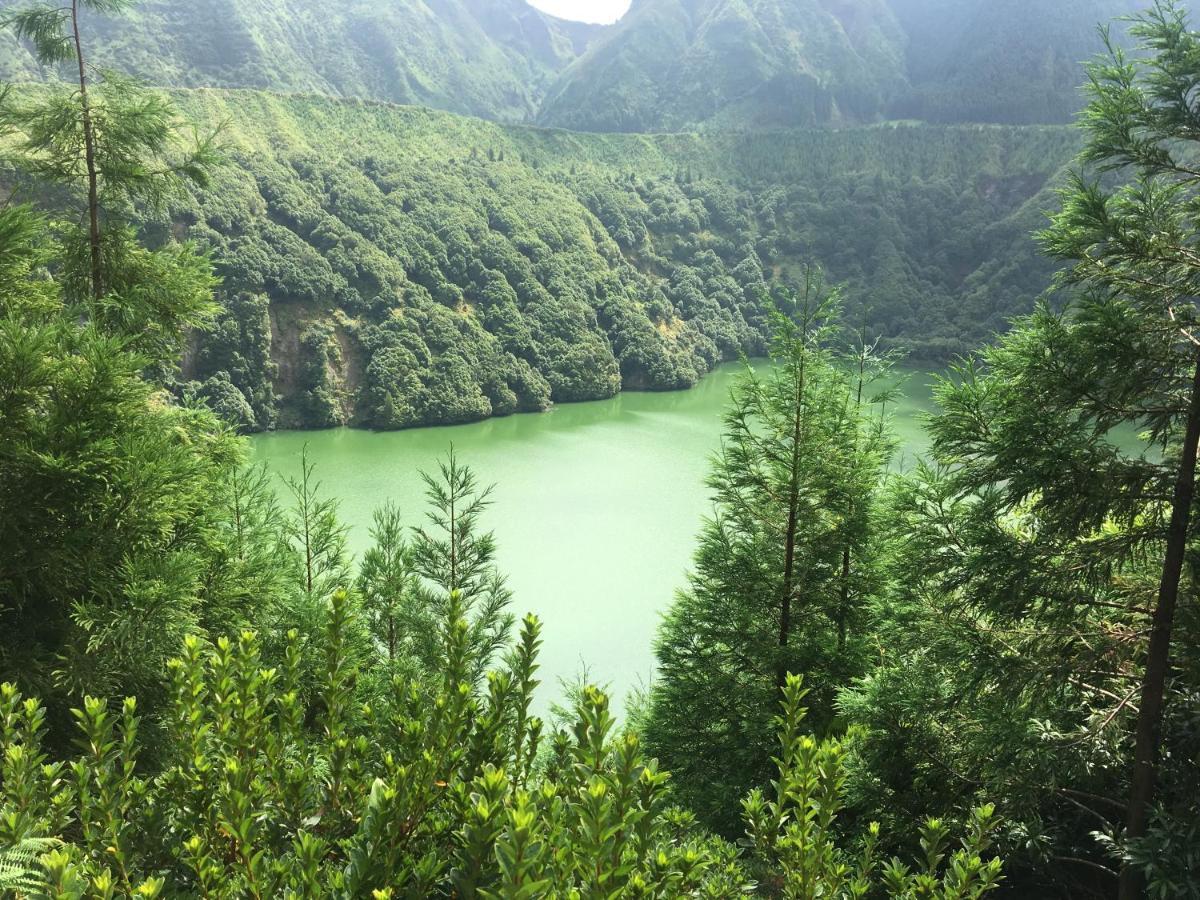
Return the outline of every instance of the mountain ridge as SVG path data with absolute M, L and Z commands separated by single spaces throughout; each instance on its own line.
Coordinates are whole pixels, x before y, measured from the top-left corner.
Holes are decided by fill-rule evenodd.
M 123 70 L 157 86 L 238 88 L 313 93 L 422 105 L 509 123 L 527 122 L 582 131 L 645 132 L 851 126 L 904 118 L 946 123 L 1054 124 L 1068 122 L 1080 104 L 1081 62 L 1100 48 L 1094 27 L 1144 7 L 1149 0 L 813 0 L 638 0 L 615 25 L 601 26 L 566 21 L 538 11 L 523 0 L 352 0 L 332 6 L 316 0 L 147 0 L 122 19 L 89 18 L 87 25 L 95 62 Z M 0 38 L 0 78 L 33 81 L 49 77 L 11 37 Z M 18 6 L 23 0 L 0 0 L 0 9 Z
M 84 23 L 90 61 L 98 66 L 117 69 L 159 87 L 243 88 L 367 98 L 422 105 L 505 122 L 531 119 L 547 84 L 603 27 L 568 22 L 543 13 L 521 0 L 352 0 L 332 5 L 316 0 L 145 0 L 122 17 L 88 16 Z M 0 77 L 11 81 L 44 80 L 56 76 L 36 64 L 27 50 L 6 33 L 0 39 Z M 3 0 L 0 9 L 18 8 L 22 0 Z
M 1037 0 L 638 0 L 621 22 L 603 34 L 559 76 L 538 113 L 539 122 L 581 130 L 641 131 L 863 124 L 903 117 L 950 123 L 1048 124 L 1068 122 L 1080 104 L 1081 62 L 1101 48 L 1094 27 L 1147 7 L 1147 0 L 1071 0 L 1050 4 Z

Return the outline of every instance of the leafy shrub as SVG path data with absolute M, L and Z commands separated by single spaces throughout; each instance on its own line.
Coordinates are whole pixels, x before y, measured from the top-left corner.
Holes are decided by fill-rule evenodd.
M 787 897 L 862 896 L 875 882 L 897 897 L 977 897 L 996 886 L 1001 863 L 983 860 L 991 813 L 978 810 L 961 849 L 946 857 L 946 827 L 931 821 L 924 831 L 925 861 L 915 875 L 895 861 L 877 872 L 869 837 L 855 869 L 832 841 L 842 782 L 841 747 L 802 736 L 801 680 L 788 679 L 780 721 L 782 749 L 773 800 L 756 791 L 744 802 L 753 857 L 701 831 L 690 815 L 672 807 L 668 775 L 643 756 L 637 734 L 617 727 L 603 692 L 587 688 L 576 704 L 574 726 L 544 742 L 542 721 L 530 713 L 540 639 L 537 619 L 526 618 L 519 640 L 482 687 L 473 686 L 471 641 L 460 594 L 451 594 L 440 635 L 441 666 L 426 676 L 376 682 L 359 666 L 346 638 L 356 612 L 350 596 L 338 591 L 330 602 L 323 646 L 307 646 L 291 631 L 281 667 L 265 668 L 258 638 L 250 631 L 208 644 L 193 636 L 168 668 L 175 701 L 167 716 L 168 749 L 153 772 L 140 759 L 139 720 L 132 697 L 117 708 L 91 697 L 76 712 L 84 755 L 70 763 L 50 760 L 41 748 L 46 711 L 11 685 L 0 686 L 0 839 L 3 876 L 16 892 L 54 897 L 166 896 L 239 897 L 333 896 L 586 897 L 727 897 L 758 888 Z M 324 676 L 315 697 L 303 695 L 301 673 L 306 653 L 324 658 Z M 760 885 L 751 883 L 750 870 L 765 874 Z

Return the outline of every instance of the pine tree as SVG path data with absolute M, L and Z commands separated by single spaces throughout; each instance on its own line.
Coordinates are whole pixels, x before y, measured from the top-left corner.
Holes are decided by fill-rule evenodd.
M 434 631 L 434 620 L 419 616 L 422 610 L 417 597 L 416 575 L 400 509 L 389 501 L 374 512 L 371 533 L 373 544 L 364 555 L 357 581 L 358 590 L 374 641 L 382 650 L 389 664 L 395 665 L 409 644 Z
M 0 426 L 0 588 L 4 597 L 0 669 L 50 695 L 91 690 L 140 691 L 151 710 L 162 700 L 161 669 L 185 632 L 214 624 L 204 609 L 220 588 L 224 548 L 220 505 L 212 502 L 241 461 L 237 443 L 205 412 L 175 408 L 144 379 L 144 373 L 171 363 L 188 327 L 203 321 L 211 308 L 214 280 L 209 262 L 186 247 L 171 244 L 155 252 L 140 246 L 126 222 L 133 205 L 160 202 L 186 177 L 202 181 L 215 156 L 208 141 L 177 152 L 177 121 L 169 103 L 116 77 L 97 88 L 85 64 L 79 9 L 115 10 L 120 4 L 82 1 L 63 8 L 37 7 L 14 13 L 5 20 L 48 65 L 73 60 L 79 73 L 75 88 L 5 89 L 0 114 L 8 160 L 33 180 L 16 186 L 46 197 L 45 184 L 67 186 L 55 214 L 84 223 L 60 235 L 21 207 L 4 210 L 5 318 L 0 331 L 0 368 L 4 385 Z M 39 270 L 56 273 L 53 281 L 39 277 Z
M 733 831 L 723 799 L 764 781 L 770 771 L 771 701 L 790 673 L 804 673 L 813 687 L 813 720 L 818 731 L 831 727 L 835 691 L 861 670 L 863 633 L 856 628 L 869 598 L 864 591 L 878 576 L 872 523 L 877 485 L 891 445 L 864 397 L 874 366 L 865 349 L 861 356 L 861 395 L 858 363 L 847 364 L 834 350 L 838 293 L 826 289 L 819 272 L 809 271 L 790 315 L 776 314 L 771 369 L 763 375 L 749 369 L 735 388 L 725 427 L 725 441 L 709 476 L 716 510 L 703 531 L 689 590 L 677 597 L 655 644 L 660 673 L 652 689 L 646 740 L 667 766 L 680 773 L 679 794 L 707 823 Z
M 1116 370 L 1123 360 L 1108 358 L 1105 368 L 1081 374 L 1079 403 L 1098 424 L 1111 426 L 1128 421 L 1145 428 L 1164 453 L 1166 466 L 1155 473 L 1153 495 L 1165 501 L 1143 514 L 1151 516 L 1161 565 L 1155 598 L 1149 604 L 1149 634 L 1142 671 L 1125 839 L 1135 844 L 1146 837 L 1150 827 L 1161 748 L 1164 707 L 1172 670 L 1173 636 L 1185 566 L 1195 530 L 1197 446 L 1200 442 L 1200 273 L 1200 227 L 1195 210 L 1200 196 L 1200 173 L 1194 164 L 1199 141 L 1195 125 L 1194 86 L 1200 78 L 1200 35 L 1188 30 L 1186 12 L 1173 0 L 1160 0 L 1133 25 L 1141 54 L 1128 56 L 1108 39 L 1108 55 L 1089 66 L 1089 101 L 1081 120 L 1087 140 L 1080 162 L 1100 172 L 1120 172 L 1126 183 L 1113 189 L 1081 172 L 1063 193 L 1063 208 L 1042 238 L 1049 253 L 1071 264 L 1066 281 L 1090 294 L 1080 318 L 1092 343 L 1132 347 L 1131 371 Z M 1143 892 L 1142 872 L 1128 864 L 1122 870 L 1120 896 L 1132 900 Z M 1113 339 L 1109 329 L 1126 333 Z
M 115 73 L 96 73 L 88 66 L 80 16 L 83 10 L 116 15 L 132 7 L 130 0 L 72 0 L 67 6 L 34 6 L 11 13 L 3 22 L 28 44 L 43 65 L 73 64 L 73 86 L 58 84 L 34 92 L 6 89 L 0 108 L 0 124 L 16 148 L 14 161 L 41 183 L 59 184 L 81 192 L 81 238 L 67 242 L 63 283 L 67 302 L 85 308 L 92 319 L 109 331 L 139 338 L 139 349 L 153 354 L 156 361 L 170 359 L 178 349 L 181 333 L 206 321 L 213 311 L 211 265 L 188 247 L 170 246 L 152 254 L 140 246 L 128 224 L 135 207 L 161 207 L 185 180 L 204 185 L 217 159 L 218 130 L 204 136 L 194 131 L 187 137 L 170 101 Z
M 416 529 L 412 545 L 412 566 L 421 580 L 420 594 L 431 615 L 439 621 L 452 595 L 461 596 L 470 624 L 470 643 L 477 661 L 476 676 L 481 677 L 500 648 L 507 642 L 513 623 L 509 607 L 512 598 L 504 577 L 495 565 L 496 543 L 493 533 L 480 531 L 480 518 L 490 505 L 491 487 L 481 489 L 471 468 L 460 463 L 452 448 L 446 460 L 439 463 L 437 476 L 422 472 L 429 506 L 428 527 Z
M 298 554 L 300 591 L 310 604 L 326 599 L 336 590 L 348 586 L 350 573 L 346 544 L 347 529 L 338 519 L 338 500 L 322 495 L 322 483 L 315 477 L 315 463 L 311 461 L 306 446 L 302 451 L 299 477 L 286 478 L 286 485 L 293 498 L 293 507 L 286 521 L 286 530 Z
M 142 377 L 148 358 L 129 350 L 125 338 L 104 333 L 70 313 L 55 282 L 30 276 L 39 260 L 53 259 L 58 250 L 42 229 L 42 246 L 5 247 L 4 319 L 0 323 L 0 539 L 0 671 L 51 696 L 88 689 L 141 692 L 151 709 L 161 698 L 161 669 L 186 632 L 211 624 L 204 607 L 222 588 L 226 540 L 222 505 L 213 502 L 241 461 L 241 447 L 207 412 L 174 407 Z M 21 217 L 40 230 L 26 209 L 10 208 L 0 217 L 8 226 Z M 17 238 L 21 227 L 0 228 Z

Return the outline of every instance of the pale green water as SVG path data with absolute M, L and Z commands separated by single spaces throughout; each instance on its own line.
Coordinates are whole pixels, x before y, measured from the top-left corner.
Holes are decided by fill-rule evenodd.
M 609 684 L 617 698 L 649 680 L 653 667 L 653 641 L 660 616 L 683 585 L 702 519 L 712 509 L 704 481 L 711 453 L 719 446 L 722 414 L 737 365 L 723 367 L 690 391 L 663 394 L 627 393 L 608 401 L 560 406 L 546 414 L 518 416 L 463 426 L 380 433 L 343 429 L 315 432 L 285 432 L 255 437 L 251 443 L 256 457 L 282 476 L 296 475 L 305 444 L 328 494 L 340 497 L 342 520 L 350 526 L 350 549 L 360 555 L 368 544 L 372 510 L 390 498 L 399 504 L 413 525 L 423 523 L 425 505 L 418 470 L 433 470 L 451 445 L 483 482 L 496 484 L 486 525 L 497 533 L 500 566 L 508 574 L 518 616 L 533 610 L 544 622 L 544 646 L 541 656 L 542 702 L 557 696 L 557 680 L 573 678 L 586 668 L 593 683 Z M 906 401 L 891 411 L 907 456 L 924 446 L 918 416 L 930 408 L 927 377 L 915 374 L 908 382 Z

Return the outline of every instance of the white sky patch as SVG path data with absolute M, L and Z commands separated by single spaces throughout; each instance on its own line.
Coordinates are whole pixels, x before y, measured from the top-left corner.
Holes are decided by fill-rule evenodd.
M 528 0 L 532 5 L 546 12 L 564 19 L 606 24 L 617 21 L 629 8 L 631 0 Z

